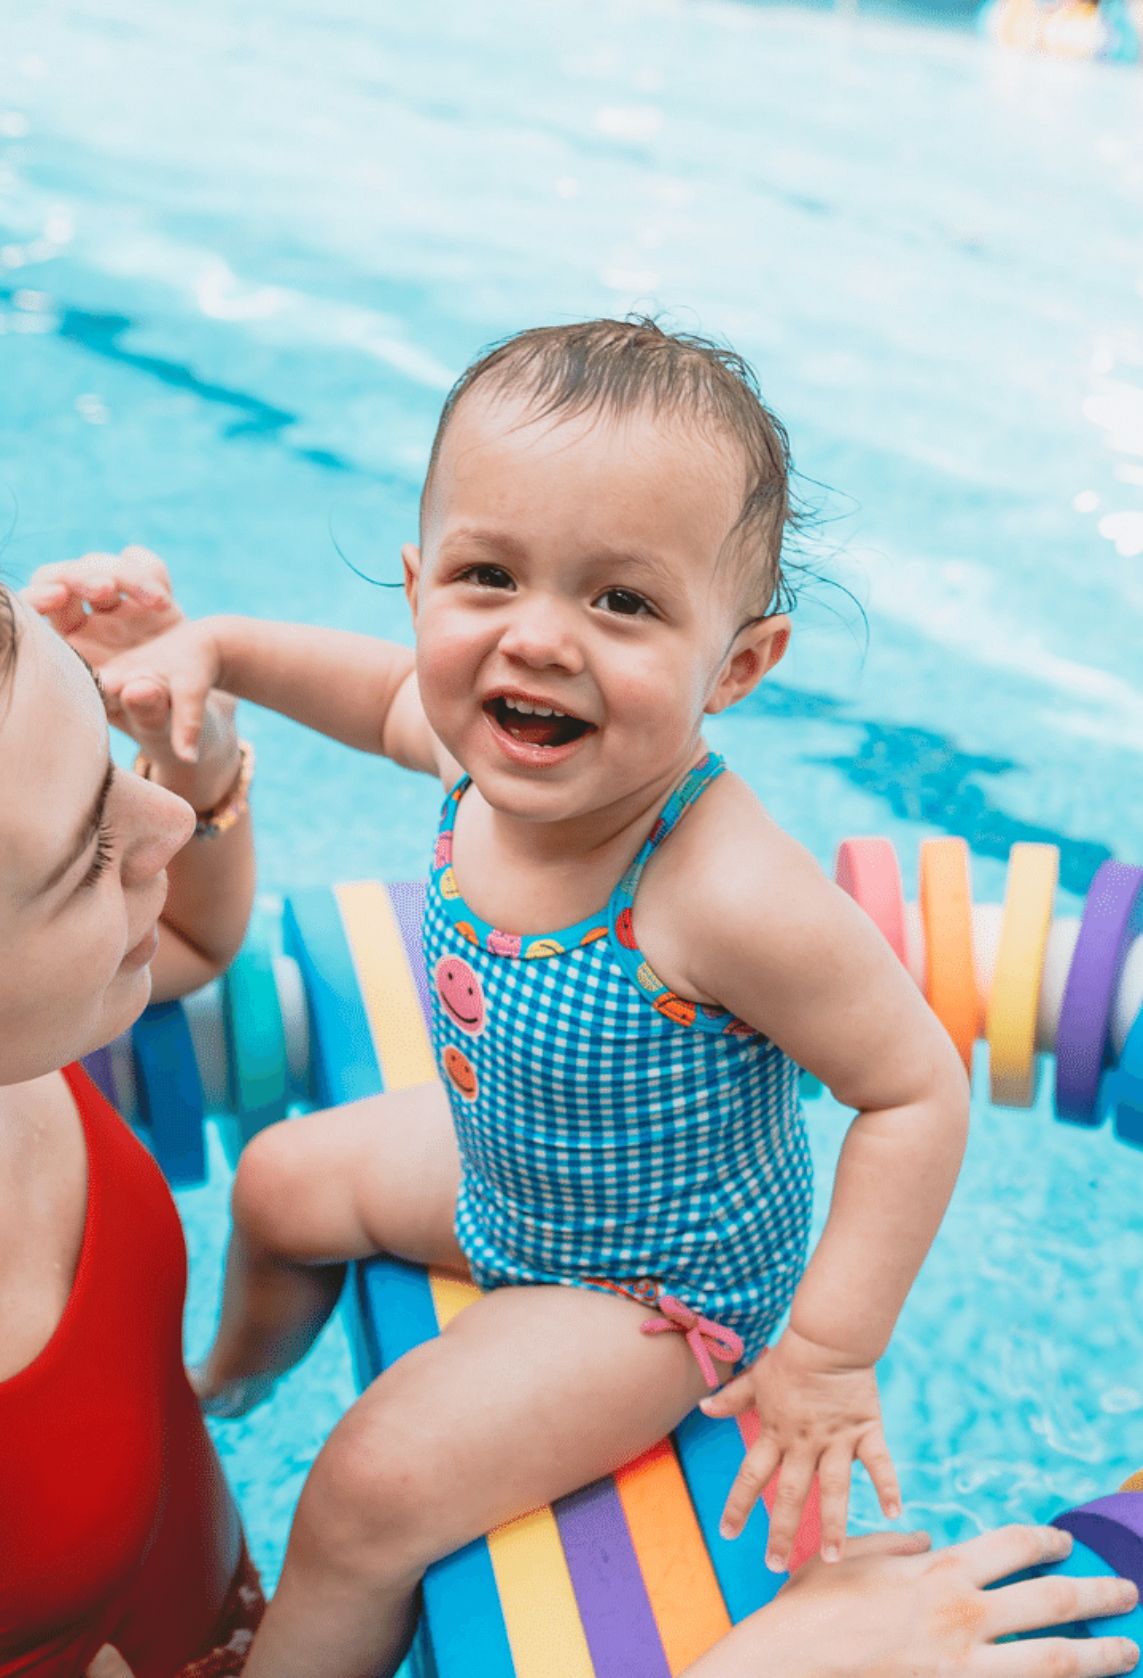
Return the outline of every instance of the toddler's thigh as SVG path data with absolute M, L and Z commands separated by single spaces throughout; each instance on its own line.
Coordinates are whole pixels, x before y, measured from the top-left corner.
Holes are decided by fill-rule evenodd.
M 320 1497 L 324 1482 L 356 1501 L 360 1520 L 376 1520 L 401 1546 L 408 1564 L 422 1567 L 503 1521 L 579 1488 L 633 1459 L 671 1431 L 707 1390 L 689 1349 L 679 1335 L 641 1335 L 646 1310 L 619 1297 L 572 1287 L 505 1287 L 485 1296 L 450 1322 L 443 1335 L 406 1355 L 376 1381 L 338 1425 L 316 1465 L 311 1496 Z
M 440 1083 L 435 1081 L 287 1120 L 258 1134 L 243 1153 L 234 1185 L 235 1222 L 248 1234 L 290 1258 L 306 1263 L 336 1262 L 386 1251 L 417 1262 L 467 1269 L 453 1231 L 460 1168 L 448 1099 Z

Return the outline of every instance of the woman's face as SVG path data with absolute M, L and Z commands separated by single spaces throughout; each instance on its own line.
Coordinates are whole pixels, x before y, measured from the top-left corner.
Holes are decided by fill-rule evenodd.
M 91 673 L 70 647 L 29 611 L 17 604 L 18 642 L 14 666 L 0 696 L 0 1084 L 20 1082 L 59 1068 L 106 1042 L 133 1023 L 148 1002 L 159 915 L 167 892 L 166 865 L 193 831 L 193 812 L 181 799 L 129 773 L 112 769 L 103 704 Z

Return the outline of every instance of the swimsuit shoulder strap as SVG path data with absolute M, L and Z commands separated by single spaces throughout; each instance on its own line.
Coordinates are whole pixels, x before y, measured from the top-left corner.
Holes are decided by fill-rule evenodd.
M 641 849 L 616 886 L 609 907 L 609 921 L 614 926 L 622 910 L 630 908 L 642 873 L 652 855 L 666 840 L 705 791 L 725 770 L 725 762 L 718 753 L 708 752 L 687 774 L 667 799 Z

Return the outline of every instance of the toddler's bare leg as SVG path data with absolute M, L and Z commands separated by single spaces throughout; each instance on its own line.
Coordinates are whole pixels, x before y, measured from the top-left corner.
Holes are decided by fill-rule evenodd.
M 451 1323 L 440 1338 L 408 1354 L 377 1380 L 340 1422 L 319 1456 L 302 1493 L 277 1594 L 254 1643 L 244 1678 L 359 1678 L 394 1674 L 411 1636 L 418 1583 L 427 1565 L 505 1520 L 582 1486 L 642 1452 L 674 1427 L 706 1389 L 688 1348 L 680 1336 L 639 1334 L 647 1312 L 621 1297 L 578 1289 L 517 1287 L 488 1294 Z
M 289 1120 L 263 1131 L 248 1145 L 239 1162 L 232 1197 L 234 1227 L 227 1257 L 221 1318 L 214 1345 L 195 1378 L 199 1394 L 223 1413 L 240 1414 L 307 1350 L 337 1302 L 347 1260 L 385 1251 L 420 1262 L 467 1269 L 452 1230 L 460 1166 L 447 1099 L 441 1084 L 435 1082 Z

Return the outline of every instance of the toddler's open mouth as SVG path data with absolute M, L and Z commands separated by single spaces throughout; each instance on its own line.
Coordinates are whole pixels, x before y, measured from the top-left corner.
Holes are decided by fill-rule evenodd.
M 486 700 L 483 709 L 500 729 L 523 744 L 551 748 L 568 745 L 594 729 L 594 725 L 580 718 L 533 701 L 502 695 Z

